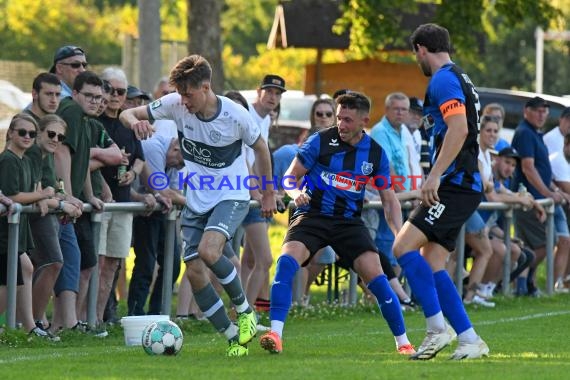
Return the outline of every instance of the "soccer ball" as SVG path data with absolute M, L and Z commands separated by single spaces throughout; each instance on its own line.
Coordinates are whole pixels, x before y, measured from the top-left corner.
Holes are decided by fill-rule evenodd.
M 142 345 L 146 353 L 150 355 L 176 355 L 181 349 L 183 342 L 183 335 L 181 330 L 178 325 L 171 321 L 158 321 L 150 324 L 143 330 L 142 337 Z

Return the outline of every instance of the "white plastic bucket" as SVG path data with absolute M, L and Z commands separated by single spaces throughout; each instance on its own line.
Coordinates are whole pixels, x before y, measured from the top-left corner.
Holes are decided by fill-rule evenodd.
M 125 345 L 130 346 L 140 346 L 142 343 L 142 335 L 144 328 L 153 322 L 160 321 L 166 321 L 170 320 L 169 315 L 143 315 L 139 316 L 130 316 L 121 318 L 121 324 L 124 330 Z

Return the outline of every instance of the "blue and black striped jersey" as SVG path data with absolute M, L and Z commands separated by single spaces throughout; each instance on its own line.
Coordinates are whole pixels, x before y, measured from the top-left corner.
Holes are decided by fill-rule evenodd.
M 341 141 L 336 126 L 314 134 L 306 141 L 297 153 L 297 157 L 308 171 L 303 180 L 311 200 L 308 206 L 298 208 L 294 214 L 311 213 L 348 218 L 360 218 L 364 197 L 367 182 L 379 190 L 389 189 L 391 185 L 389 160 L 381 147 L 364 132 L 361 140 L 354 146 L 348 144 Z
M 479 97 L 473 84 L 467 75 L 455 64 L 451 63 L 441 67 L 433 76 L 428 86 L 424 103 L 424 124 L 430 137 L 430 152 L 432 165 L 436 162 L 448 128 L 444 120 L 444 116 L 442 112 L 442 106 L 451 101 L 455 100 L 464 105 L 468 124 L 468 134 L 461 150 L 457 156 L 441 177 L 441 183 L 447 182 L 467 189 L 482 192 L 482 184 L 478 168 L 478 155 L 479 149 L 477 139 L 479 131 L 479 120 L 480 108 Z

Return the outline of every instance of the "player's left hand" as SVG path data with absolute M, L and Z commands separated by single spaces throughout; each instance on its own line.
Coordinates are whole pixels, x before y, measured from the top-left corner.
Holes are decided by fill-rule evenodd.
M 421 198 L 422 202 L 425 207 L 430 207 L 439 202 L 440 200 L 437 192 L 439 188 L 440 184 L 440 177 L 436 176 L 429 175 L 424 183 L 421 188 Z

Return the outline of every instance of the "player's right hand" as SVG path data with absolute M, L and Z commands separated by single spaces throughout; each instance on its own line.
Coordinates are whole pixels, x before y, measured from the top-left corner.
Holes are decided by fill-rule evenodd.
M 151 137 L 154 132 L 154 130 L 151 124 L 146 120 L 140 120 L 136 122 L 131 124 L 131 128 L 135 134 L 136 138 L 140 140 L 143 140 L 148 138 Z

